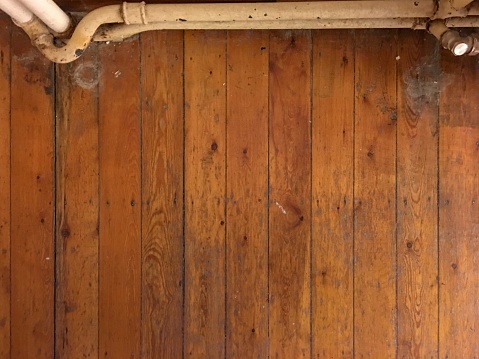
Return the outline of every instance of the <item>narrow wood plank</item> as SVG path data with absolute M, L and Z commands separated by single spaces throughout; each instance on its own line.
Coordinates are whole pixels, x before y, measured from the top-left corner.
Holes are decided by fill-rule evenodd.
M 440 286 L 439 339 L 440 348 L 439 357 L 444 358 L 476 358 L 479 352 L 478 330 L 479 324 L 479 264 L 478 260 L 479 244 L 479 126 L 477 119 L 479 104 L 479 64 L 475 58 L 456 58 L 445 53 L 442 57 L 440 116 L 439 173 L 440 177 L 439 200 L 439 229 L 440 237 L 439 260 Z
M 56 133 L 56 190 L 56 271 L 57 275 L 56 288 L 56 357 L 61 358 L 69 358 L 98 357 L 98 263 L 99 257 L 98 248 L 99 242 L 98 227 L 99 223 L 98 136 L 98 76 L 97 45 L 92 45 L 80 59 L 71 64 L 57 66 Z
M 353 349 L 353 184 L 354 90 L 354 33 L 350 31 L 314 31 L 313 36 L 313 68 L 312 171 L 313 175 L 312 188 L 313 211 L 312 226 L 312 310 L 313 358 L 352 357 Z
M 438 268 L 437 256 L 438 252 L 437 214 L 437 177 L 439 74 L 438 44 L 434 38 L 422 32 L 400 31 L 398 49 L 398 106 L 397 151 L 397 183 L 398 289 L 398 358 L 429 358 L 438 357 L 438 288 L 437 284 Z
M 226 103 L 226 31 L 187 31 L 185 37 L 185 217 L 185 358 L 223 358 L 225 353 L 225 221 L 226 129 L 225 125 Z
M 142 358 L 181 358 L 183 350 L 183 245 L 183 141 L 184 133 L 183 98 L 183 31 L 159 32 L 144 33 L 141 40 L 142 76 L 142 243 Z
M 99 144 L 100 200 L 100 252 L 99 285 L 99 349 L 101 358 L 139 358 L 140 350 L 140 324 L 141 257 L 140 218 L 141 207 L 140 148 L 139 47 L 137 38 L 130 41 L 111 46 L 103 45 L 99 47 L 99 58 L 102 65 L 99 87 Z
M 10 175 L 10 130 L 11 126 L 10 119 L 10 73 L 11 66 L 10 61 L 11 27 L 13 26 L 10 19 L 4 15 L 0 15 L 0 358 L 10 359 L 10 313 L 11 293 L 10 270 L 10 231 L 11 227 L 10 204 L 10 192 L 11 188 Z
M 33 48 L 28 38 L 21 29 L 14 29 L 12 35 L 13 53 L 12 70 L 11 109 L 11 286 L 12 301 L 11 306 L 11 358 L 52 358 L 54 354 L 54 200 L 53 186 L 54 178 L 53 168 L 54 152 L 53 65 Z
M 366 30 L 357 32 L 356 50 L 355 159 L 354 205 L 355 221 L 354 256 L 355 260 L 354 275 L 354 335 L 355 357 L 395 357 L 397 348 L 396 325 L 397 321 L 396 304 L 396 134 L 396 48 L 395 31 Z
M 310 79 L 311 71 L 311 33 L 307 31 L 272 31 L 270 37 L 270 66 L 269 89 L 270 132 L 269 147 L 270 175 L 269 250 L 270 326 L 270 356 L 276 358 L 297 358 L 310 356 L 310 277 L 311 205 L 311 113 Z
M 268 340 L 268 210 L 267 202 L 268 180 L 268 70 L 269 36 L 268 32 L 258 31 L 233 31 L 228 33 L 228 92 L 227 161 L 228 165 L 227 176 L 228 195 L 227 216 L 227 336 L 226 358 L 267 358 L 269 349 Z

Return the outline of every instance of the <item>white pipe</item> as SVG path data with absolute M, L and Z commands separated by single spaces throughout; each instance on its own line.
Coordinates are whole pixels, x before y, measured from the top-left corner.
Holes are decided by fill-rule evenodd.
M 63 33 L 67 31 L 70 27 L 71 23 L 71 18 L 52 0 L 19 0 L 23 5 L 29 9 L 50 28 L 57 33 Z
M 33 19 L 33 13 L 19 2 L 15 0 L 0 0 L 0 9 L 10 16 L 16 23 L 21 24 L 29 22 Z

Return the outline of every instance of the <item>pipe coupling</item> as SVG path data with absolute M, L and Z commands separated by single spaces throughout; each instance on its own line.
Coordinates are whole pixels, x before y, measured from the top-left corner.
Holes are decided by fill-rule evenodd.
M 125 24 L 127 25 L 134 24 L 140 24 L 144 25 L 148 24 L 146 13 L 146 4 L 144 1 L 139 3 L 131 3 L 123 2 L 121 9 L 121 15 Z
M 472 34 L 468 36 L 463 37 L 457 31 L 453 30 L 449 30 L 441 36 L 441 44 L 444 48 L 449 50 L 456 56 L 461 56 L 465 55 L 474 56 L 479 54 L 479 34 Z

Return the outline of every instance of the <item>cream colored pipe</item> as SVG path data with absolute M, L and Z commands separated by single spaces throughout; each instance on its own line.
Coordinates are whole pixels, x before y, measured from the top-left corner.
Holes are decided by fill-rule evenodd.
M 431 0 L 402 1 L 390 0 L 378 0 L 374 1 L 332 1 L 279 3 L 181 4 L 164 4 L 126 3 L 99 8 L 86 15 L 77 26 L 71 38 L 64 47 L 56 47 L 52 36 L 44 24 L 36 19 L 26 24 L 20 24 L 29 35 L 35 45 L 52 61 L 60 63 L 68 63 L 79 57 L 93 39 L 105 41 L 112 40 L 121 40 L 128 36 L 144 31 L 155 29 L 304 29 L 327 28 L 379 28 L 398 27 L 417 28 L 419 24 L 427 22 L 435 13 L 435 2 Z M 115 23 L 124 25 L 109 27 L 98 30 L 102 25 Z M 457 14 L 452 11 L 447 17 Z
M 34 14 L 39 18 L 51 29 L 57 33 L 63 33 L 67 31 L 70 27 L 71 23 L 71 19 L 54 1 L 50 0 L 18 0 L 23 6 L 27 8 Z
M 15 0 L 0 0 L 0 9 L 10 16 L 17 24 L 26 23 L 33 19 L 33 13 L 27 8 L 17 1 Z
M 250 22 L 246 21 L 239 21 L 224 23 L 211 21 L 209 22 L 170 22 L 154 23 L 143 25 L 118 25 L 108 26 L 103 28 L 95 34 L 94 41 L 103 42 L 120 42 L 134 35 L 144 32 L 158 30 L 227 30 L 274 29 L 339 29 L 392 28 L 426 29 L 426 19 L 422 20 L 415 18 L 409 19 L 373 19 L 327 20 L 305 20 L 263 21 Z

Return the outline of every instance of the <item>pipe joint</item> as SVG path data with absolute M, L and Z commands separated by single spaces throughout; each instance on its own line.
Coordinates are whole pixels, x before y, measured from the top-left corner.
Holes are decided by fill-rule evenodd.
M 121 9 L 121 14 L 123 21 L 126 25 L 144 25 L 148 24 L 146 13 L 146 4 L 144 1 L 139 3 L 131 3 L 123 2 Z
M 460 35 L 458 31 L 452 30 L 447 30 L 441 37 L 441 43 L 442 47 L 449 50 L 456 56 L 462 56 L 470 53 L 474 46 L 474 42 L 471 36 L 463 37 Z

